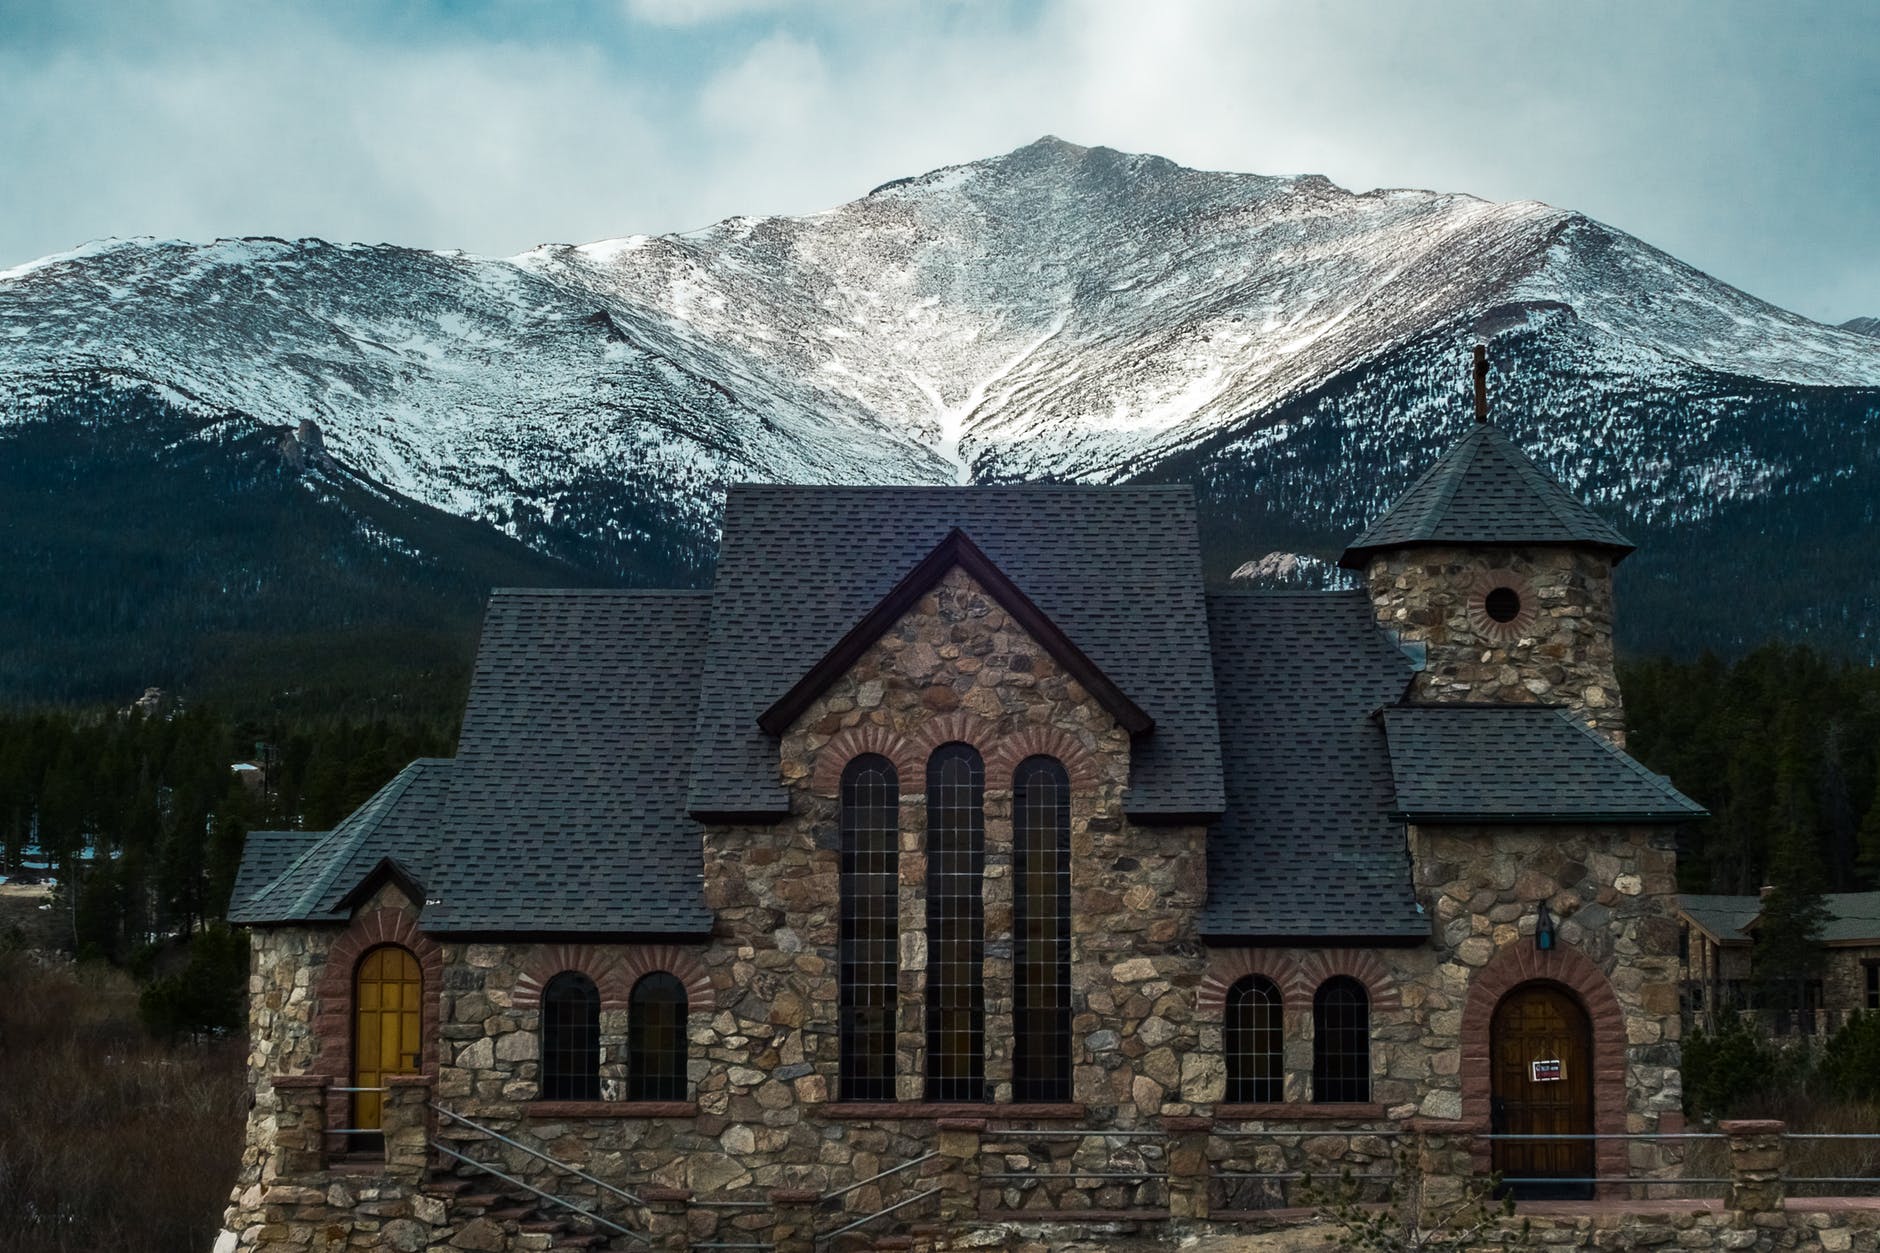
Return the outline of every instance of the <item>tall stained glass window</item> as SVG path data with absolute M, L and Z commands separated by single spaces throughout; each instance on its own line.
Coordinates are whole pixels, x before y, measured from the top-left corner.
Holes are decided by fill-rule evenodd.
M 1071 1099 L 1070 894 L 1070 816 L 1068 776 L 1062 764 L 1048 757 L 1032 757 L 1020 764 L 1014 778 L 1014 938 L 1015 990 L 1014 1095 L 1019 1101 L 1067 1101 Z
M 983 979 L 984 945 L 983 872 L 984 868 L 983 761 L 970 746 L 954 743 L 941 746 L 929 760 L 927 775 L 927 872 L 926 1093 L 932 1101 L 978 1101 L 985 1100 Z
M 899 907 L 898 826 L 899 799 L 897 774 L 888 759 L 872 754 L 856 758 L 844 769 L 840 797 L 839 1064 L 841 1099 L 887 1101 L 895 1098 Z

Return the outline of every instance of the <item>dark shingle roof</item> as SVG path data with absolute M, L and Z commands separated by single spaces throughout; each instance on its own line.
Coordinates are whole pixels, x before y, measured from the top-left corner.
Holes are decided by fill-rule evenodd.
M 1753 895 L 1719 895 L 1681 894 L 1678 899 L 1681 910 L 1694 922 L 1719 942 L 1729 944 L 1749 944 L 1750 936 L 1742 929 L 1760 913 L 1760 897 Z
M 1679 904 L 1684 913 L 1719 941 L 1729 944 L 1748 944 L 1752 942 L 1752 929 L 1763 908 L 1759 895 L 1707 895 L 1685 894 L 1679 897 Z M 1818 938 L 1824 943 L 1853 944 L 1880 943 L 1880 891 L 1824 894 L 1823 901 L 1828 917 Z
M 1629 541 L 1528 457 L 1514 442 L 1492 424 L 1481 423 L 1438 460 L 1390 509 L 1351 543 L 1340 559 L 1340 565 L 1360 570 L 1377 551 L 1421 543 L 1476 545 L 1580 545 L 1611 550 L 1616 561 L 1634 548 Z
M 690 786 L 690 809 L 701 815 L 775 814 L 788 806 L 778 775 L 778 743 L 757 726 L 759 718 L 957 527 L 1154 722 L 1155 730 L 1136 742 L 1125 808 L 1136 817 L 1212 815 L 1223 807 L 1220 758 L 1193 495 L 1187 487 L 1027 486 L 959 488 L 733 487 L 728 493 Z
M 1383 731 L 1373 716 L 1378 707 L 1401 698 L 1413 674 L 1407 658 L 1374 624 L 1369 600 L 1361 593 L 1213 591 L 1208 595 L 1228 807 L 1209 835 L 1208 899 L 1201 926 L 1204 936 L 1243 939 L 1364 938 L 1405 943 L 1428 937 L 1431 922 L 1417 907 L 1402 824 L 1391 818 L 1391 773 Z
M 701 934 L 711 927 L 701 890 L 701 829 L 686 813 L 685 793 L 699 676 L 712 600 L 703 592 L 514 590 L 493 595 L 486 618 L 452 781 L 439 821 L 448 852 L 424 880 L 431 903 L 424 912 L 423 927 L 439 932 L 580 930 L 607 933 Z
M 300 833 L 299 853 L 275 874 L 262 878 L 270 861 L 278 858 L 286 841 L 274 837 L 297 833 L 256 833 L 249 837 L 255 851 L 245 851 L 228 919 L 237 923 L 342 920 L 347 914 L 340 903 L 385 857 L 398 861 L 422 882 L 434 857 L 439 804 L 446 791 L 453 761 L 431 758 L 413 761 L 334 829 L 323 834 Z M 242 885 L 247 880 L 264 884 L 244 898 Z
M 1541 706 L 1461 705 L 1396 706 L 1383 711 L 1399 814 L 1412 822 L 1647 822 L 1688 820 L 1705 816 L 1706 811 L 1648 769 L 1560 709 Z
M 1851 893 L 1830 893 L 1825 895 L 1824 901 L 1831 919 L 1825 924 L 1820 938 L 1824 942 L 1854 943 L 1880 941 L 1880 891 Z
M 283 873 L 306 850 L 329 834 L 329 832 L 290 831 L 254 831 L 247 834 L 228 909 L 229 920 L 239 922 L 252 921 L 242 916 L 251 908 L 251 899 Z

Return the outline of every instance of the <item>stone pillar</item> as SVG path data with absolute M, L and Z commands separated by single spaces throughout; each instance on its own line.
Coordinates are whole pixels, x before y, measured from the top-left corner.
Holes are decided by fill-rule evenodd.
M 685 1253 L 690 1248 L 689 1203 L 693 1194 L 688 1188 L 645 1187 L 638 1192 L 648 1212 L 648 1232 L 651 1248 L 669 1253 Z
M 1209 1186 L 1210 1182 L 1209 1140 L 1212 1123 L 1210 1118 L 1195 1116 L 1164 1116 L 1161 1124 L 1169 1136 L 1166 1159 L 1168 1174 L 1168 1204 L 1172 1220 L 1206 1220 L 1210 1213 Z
M 778 1188 L 769 1192 L 773 1218 L 771 1242 L 774 1253 L 814 1253 L 816 1207 L 822 1196 L 816 1189 Z
M 273 1076 L 270 1081 L 277 1104 L 274 1141 L 263 1163 L 263 1182 L 288 1181 L 323 1172 L 326 1166 L 325 1131 L 328 1078 L 316 1075 Z
M 985 1127 L 984 1119 L 942 1119 L 937 1122 L 941 1173 L 940 1219 L 945 1228 L 962 1228 L 974 1222 L 978 1215 L 981 1135 Z
M 1473 1137 L 1466 1123 L 1448 1120 L 1416 1118 L 1405 1123 L 1405 1129 L 1414 1139 L 1409 1149 L 1416 1170 L 1419 1195 L 1413 1199 L 1420 1215 L 1458 1205 L 1465 1197 L 1475 1170 Z
M 1731 1182 L 1725 1205 L 1741 1222 L 1756 1215 L 1781 1211 L 1785 1201 L 1784 1167 L 1784 1123 L 1777 1120 L 1735 1120 L 1721 1122 L 1718 1127 L 1728 1138 Z
M 413 1187 L 421 1183 L 429 1163 L 431 1079 L 424 1075 L 389 1076 L 385 1081 L 389 1089 L 382 1105 L 381 1123 L 386 1161 L 386 1176 L 393 1181 Z

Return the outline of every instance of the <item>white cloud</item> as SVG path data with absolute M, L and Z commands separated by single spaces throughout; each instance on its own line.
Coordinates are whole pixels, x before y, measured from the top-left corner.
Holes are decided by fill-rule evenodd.
M 0 142 L 10 194 L 0 200 L 0 266 L 105 234 L 307 233 L 514 253 L 537 242 L 697 227 L 728 214 L 815 211 L 894 178 L 1007 150 L 1043 135 L 1160 154 L 1190 165 L 1271 173 L 1321 172 L 1357 189 L 1402 183 L 1581 207 L 1758 293 L 1826 317 L 1880 311 L 1880 272 L 1870 207 L 1880 190 L 1880 97 L 1867 89 L 1857 21 L 1830 6 L 1806 22 L 1672 6 L 1503 9 L 1467 0 L 1441 6 L 1048 0 L 1025 10 L 992 3 L 783 5 L 769 0 L 608 0 L 556 30 L 488 33 L 456 20 L 420 30 L 367 28 L 364 8 L 285 9 L 217 0 L 123 3 L 87 27 L 58 9 L 61 35 L 12 40 L 0 15 Z

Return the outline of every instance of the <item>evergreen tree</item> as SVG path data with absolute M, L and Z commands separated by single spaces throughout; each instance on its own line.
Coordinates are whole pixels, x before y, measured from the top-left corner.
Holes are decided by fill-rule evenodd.
M 1807 753 L 1801 711 L 1791 706 L 1781 732 L 1775 775 L 1776 804 L 1772 816 L 1775 822 L 1770 857 L 1770 883 L 1757 921 L 1752 965 L 1767 1008 L 1797 1012 L 1805 1008 L 1808 981 L 1819 977 L 1825 960 L 1819 939 L 1829 917 L 1823 894 L 1824 875 L 1816 833 L 1814 796 L 1809 785 Z

